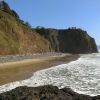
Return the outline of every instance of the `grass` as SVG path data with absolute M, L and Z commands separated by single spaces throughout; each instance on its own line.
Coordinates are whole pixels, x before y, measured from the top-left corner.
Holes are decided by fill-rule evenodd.
M 18 50 L 19 43 L 16 36 L 16 33 L 14 33 L 14 29 L 17 29 L 17 24 L 15 18 L 8 14 L 1 11 L 0 12 L 0 48 L 8 50 L 9 53 L 14 53 L 14 54 L 19 51 Z
M 48 44 L 48 42 L 36 32 L 35 31 L 34 29 L 34 33 L 30 25 L 29 24 L 24 22 L 24 21 L 17 18 L 13 16 L 8 13 L 4 12 L 0 10 L 0 54 L 18 54 L 29 53 L 38 52 L 45 51 L 49 51 Z

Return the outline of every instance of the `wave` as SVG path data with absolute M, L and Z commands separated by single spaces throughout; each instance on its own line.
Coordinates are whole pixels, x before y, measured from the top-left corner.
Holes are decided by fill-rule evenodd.
M 67 64 L 63 64 L 39 71 L 35 72 L 31 78 L 25 80 L 19 81 L 14 82 L 0 86 L 0 93 L 8 91 L 15 88 L 19 86 L 23 86 L 34 87 L 45 85 L 51 85 L 58 86 L 60 88 L 69 87 L 76 92 L 84 94 L 87 94 L 92 96 L 99 95 L 100 93 L 100 54 L 90 54 L 86 55 L 82 55 L 78 60 L 74 61 L 71 62 Z

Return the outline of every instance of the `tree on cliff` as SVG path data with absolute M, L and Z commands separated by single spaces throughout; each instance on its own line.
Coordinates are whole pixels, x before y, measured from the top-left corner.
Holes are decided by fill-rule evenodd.
M 1 10 L 17 18 L 19 18 L 18 14 L 13 10 L 11 10 L 8 4 L 4 1 L 0 1 L 0 10 Z

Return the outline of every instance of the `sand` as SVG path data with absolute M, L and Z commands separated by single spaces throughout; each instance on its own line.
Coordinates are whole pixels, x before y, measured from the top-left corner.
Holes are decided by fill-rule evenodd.
M 28 78 L 32 76 L 34 72 L 38 71 L 39 70 L 55 66 L 60 64 L 67 63 L 71 61 L 75 60 L 80 56 L 78 55 L 67 54 L 63 54 L 61 55 L 57 55 L 53 56 L 55 55 L 49 56 L 45 56 L 39 57 L 35 59 L 36 58 L 32 59 L 28 59 L 20 61 L 12 62 L 0 63 L 0 85 L 2 85 L 6 84 L 10 82 L 21 80 L 27 79 Z

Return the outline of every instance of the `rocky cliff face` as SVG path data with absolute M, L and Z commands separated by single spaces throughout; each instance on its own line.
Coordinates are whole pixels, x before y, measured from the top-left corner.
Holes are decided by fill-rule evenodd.
M 90 37 L 87 33 L 88 32 L 83 31 L 79 29 L 67 29 L 63 30 L 51 29 L 40 28 L 32 29 L 29 24 L 24 22 L 24 21 L 20 19 L 17 13 L 11 9 L 10 8 L 8 4 L 3 1 L 1 2 L 0 3 L 0 55 L 11 54 L 23 54 L 27 53 L 42 52 L 52 52 L 76 53 L 88 53 L 97 52 L 97 48 L 94 39 Z
M 51 29 L 40 28 L 36 29 L 39 34 L 43 36 L 44 36 L 44 38 L 48 40 L 49 41 L 50 41 L 52 48 L 57 52 L 62 52 L 67 53 L 65 52 L 74 53 L 89 53 L 98 52 L 96 44 L 94 39 L 87 34 L 87 32 L 80 29 L 73 28 L 71 29 L 57 29 L 59 30 L 55 29 Z

